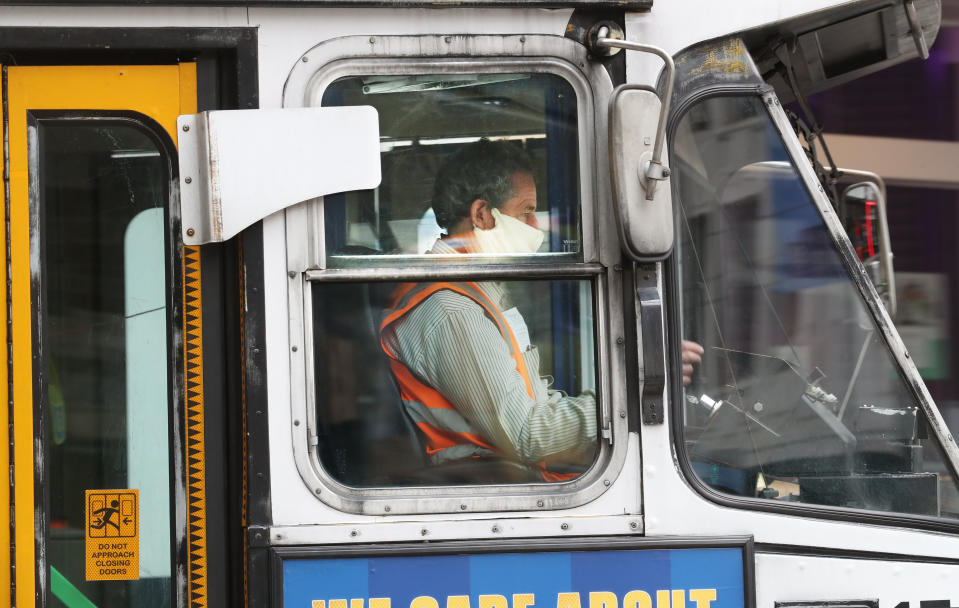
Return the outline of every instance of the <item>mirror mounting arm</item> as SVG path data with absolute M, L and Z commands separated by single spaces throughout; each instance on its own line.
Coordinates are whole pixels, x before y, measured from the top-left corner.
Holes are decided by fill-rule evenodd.
M 666 128 L 674 82 L 675 68 L 672 57 L 664 50 L 658 47 L 613 38 L 601 37 L 596 40 L 596 45 L 600 47 L 624 49 L 639 52 L 654 54 L 663 60 L 666 74 L 661 101 L 661 112 L 658 120 L 652 157 L 644 168 L 646 200 L 653 200 L 656 182 L 668 179 L 670 171 L 662 162 L 662 154 Z

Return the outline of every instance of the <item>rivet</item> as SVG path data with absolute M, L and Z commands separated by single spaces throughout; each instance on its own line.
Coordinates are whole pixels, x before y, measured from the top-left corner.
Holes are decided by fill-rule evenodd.
M 542 500 L 537 500 L 537 507 L 543 507 L 544 505 L 544 501 Z
M 449 36 L 445 37 L 444 38 L 444 42 L 448 44 L 451 43 L 451 37 L 447 37 Z
M 260 539 L 262 539 L 262 533 L 258 532 L 256 533 L 255 534 L 255 538 L 259 540 Z
M 298 351 L 298 347 L 294 345 L 294 346 L 291 347 L 292 352 L 296 352 Z
M 184 178 L 184 182 L 187 184 L 193 183 L 192 182 L 192 178 L 188 176 Z
M 302 62 L 307 63 L 309 60 L 310 59 L 306 56 L 303 56 L 301 60 Z
M 564 530 L 568 530 L 569 528 L 569 524 L 567 523 L 562 523 L 561 525 L 561 529 Z
M 638 523 L 634 521 L 632 521 L 631 523 L 630 521 L 629 527 L 634 530 L 638 528 Z
M 298 426 L 300 425 L 300 421 L 298 420 L 294 420 L 294 426 Z
M 626 411 L 624 410 L 620 410 L 619 412 L 619 416 L 621 419 L 625 419 L 626 417 Z
M 907 352 L 904 353 L 905 358 L 910 358 L 910 354 Z
M 498 525 L 495 525 L 491 528 L 491 532 L 494 533 L 499 533 L 500 531 L 500 529 Z
M 526 37 L 525 36 L 521 36 L 520 38 L 520 42 L 523 43 L 527 42 L 526 41 Z
M 295 278 L 296 276 L 296 272 L 294 271 L 289 271 L 288 274 L 289 278 Z
M 391 511 L 391 507 L 388 505 L 387 504 L 384 508 L 385 513 L 386 512 L 390 512 Z
M 424 536 L 428 535 L 428 529 L 424 528 L 422 529 L 421 530 L 421 535 Z
M 369 43 L 372 44 L 376 43 L 375 42 L 375 38 L 374 37 L 370 37 L 369 39 Z
M 184 124 L 182 127 L 182 129 L 184 132 L 188 132 L 190 129 L 189 125 Z
M 187 236 L 189 236 L 191 237 L 195 235 L 195 230 L 192 228 L 188 228 L 186 232 Z
M 277 540 L 282 540 L 284 538 L 282 534 L 277 534 L 276 537 Z
M 461 510 L 465 510 L 467 509 L 467 505 L 465 504 L 461 504 L 460 507 Z
M 320 488 L 316 488 L 314 491 L 314 492 L 316 495 L 320 495 L 321 494 L 321 490 Z
M 354 529 L 350 531 L 350 536 L 352 537 L 356 537 L 359 535 L 359 531 Z
M 616 342 L 619 346 L 620 345 L 624 344 L 625 341 L 623 337 L 617 337 Z
M 605 481 L 604 479 L 604 484 L 607 488 L 608 487 L 611 485 L 611 481 L 607 479 Z
M 670 174 L 671 173 L 669 168 L 665 167 L 662 169 L 662 173 L 663 177 L 668 177 Z

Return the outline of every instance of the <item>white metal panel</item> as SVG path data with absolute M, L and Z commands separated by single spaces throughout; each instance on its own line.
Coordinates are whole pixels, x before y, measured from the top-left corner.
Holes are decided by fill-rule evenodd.
M 902 602 L 910 602 L 911 608 L 918 608 L 919 602 L 949 600 L 949 606 L 959 605 L 959 564 L 824 557 L 801 555 L 756 553 L 756 606 L 771 607 L 777 602 L 828 601 L 879 599 L 879 608 L 894 608 Z
M 300 202 L 331 193 L 375 188 L 380 181 L 378 112 L 371 106 L 219 111 L 180 116 L 178 120 L 181 208 L 183 239 L 188 246 L 223 241 L 274 212 Z
M 288 428 L 278 428 L 271 419 L 271 445 L 280 445 L 281 449 L 271 451 L 271 483 L 274 492 L 273 513 L 275 529 L 286 530 L 287 542 L 314 542 L 309 539 L 321 538 L 328 542 L 369 542 L 373 539 L 386 542 L 422 540 L 421 530 L 424 524 L 439 526 L 453 535 L 457 525 L 475 522 L 510 521 L 509 537 L 534 537 L 542 535 L 547 528 L 558 534 L 562 531 L 561 522 L 565 521 L 572 526 L 573 522 L 589 520 L 588 529 L 591 534 L 637 534 L 643 531 L 639 486 L 640 452 L 636 434 L 629 435 L 626 460 L 620 476 L 611 482 L 611 487 L 595 501 L 576 508 L 533 514 L 529 512 L 428 514 L 410 515 L 360 515 L 339 511 L 316 499 L 297 475 L 293 454 L 287 447 L 289 443 Z M 348 529 L 358 530 L 358 536 L 347 536 Z M 464 527 L 457 538 L 469 538 Z M 484 527 L 479 539 L 490 531 Z M 538 524 L 537 520 L 556 523 Z M 282 494 L 283 500 L 275 499 Z
M 626 535 L 640 534 L 642 530 L 642 517 L 625 515 L 603 517 L 573 516 L 558 517 L 554 515 L 542 518 L 496 518 L 465 520 L 439 520 L 383 522 L 361 525 L 292 526 L 270 528 L 270 538 L 273 543 L 279 545 L 328 544 L 383 542 L 403 540 L 420 540 L 435 541 L 444 540 L 567 537 Z
M 252 7 L 250 11 L 250 24 L 259 27 L 260 79 L 260 107 L 281 107 L 284 83 L 291 69 L 309 49 L 328 39 L 353 35 L 377 36 L 382 35 L 471 34 L 541 34 L 564 35 L 572 9 L 533 9 L 519 10 L 485 9 L 321 9 L 302 8 L 282 10 Z

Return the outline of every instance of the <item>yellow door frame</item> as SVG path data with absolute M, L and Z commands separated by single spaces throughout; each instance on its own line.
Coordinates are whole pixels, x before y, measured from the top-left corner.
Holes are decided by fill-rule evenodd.
M 41 590 L 36 588 L 35 521 L 35 495 L 34 411 L 30 228 L 28 145 L 28 112 L 35 110 L 86 110 L 135 112 L 148 116 L 161 125 L 175 144 L 177 140 L 176 121 L 177 115 L 196 112 L 196 64 L 186 63 L 167 66 L 5 66 L 6 125 L 9 148 L 5 152 L 9 160 L 9 232 L 7 239 L 11 277 L 7 306 L 0 308 L 0 326 L 10 328 L 6 337 L 12 345 L 12 401 L 8 390 L 9 364 L 5 348 L 0 369 L 0 397 L 5 405 L 0 407 L 0 428 L 8 428 L 12 421 L 12 451 L 0 450 L 0 468 L 8 471 L 13 457 L 13 479 L 11 489 L 0 485 L 0 505 L 14 504 L 15 530 L 13 539 L 9 525 L 0 525 L 0 548 L 13 541 L 14 551 L 0 551 L 0 589 L 8 589 L 12 582 L 16 583 L 15 606 L 34 606 Z M 0 263 L 0 285 L 7 285 L 6 265 Z M 12 325 L 7 324 L 8 307 L 12 314 Z M 13 571 L 18 573 L 15 581 L 10 580 Z

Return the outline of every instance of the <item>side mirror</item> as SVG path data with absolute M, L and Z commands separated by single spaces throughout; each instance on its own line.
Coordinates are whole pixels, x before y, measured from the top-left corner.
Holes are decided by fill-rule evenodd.
M 674 234 L 669 178 L 670 170 L 659 161 L 666 156 L 665 147 L 657 137 L 665 108 L 656 93 L 651 88 L 634 85 L 622 85 L 615 91 L 610 103 L 610 159 L 612 187 L 619 222 L 621 241 L 629 255 L 636 260 L 646 262 L 661 260 L 669 254 L 673 246 Z M 658 151 L 656 143 L 662 148 Z
M 671 56 L 661 48 L 624 40 L 615 25 L 604 22 L 594 29 L 596 35 L 590 38 L 589 47 L 595 52 L 620 49 L 656 55 L 664 62 L 664 97 L 662 101 L 651 87 L 639 85 L 619 85 L 610 100 L 609 137 L 612 188 L 619 222 L 621 242 L 629 255 L 637 261 L 646 262 L 658 261 L 668 256 L 673 246 L 674 236 L 669 179 L 670 169 L 662 162 L 666 155 L 664 140 L 675 76 L 675 67 Z
M 879 176 L 868 172 L 853 171 L 842 169 L 841 173 L 845 176 L 862 179 L 844 188 L 841 193 L 839 212 L 848 235 L 860 259 L 863 263 L 890 316 L 894 318 L 896 313 L 896 294 L 893 269 L 893 258 L 889 236 L 884 182 Z

